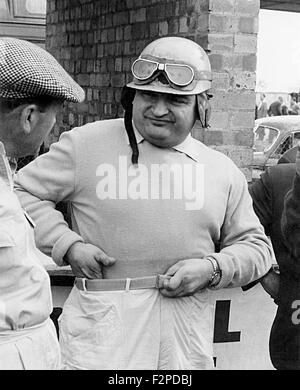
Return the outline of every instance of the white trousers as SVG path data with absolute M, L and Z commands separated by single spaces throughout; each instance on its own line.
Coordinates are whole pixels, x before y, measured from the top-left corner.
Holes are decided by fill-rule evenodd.
M 139 370 L 174 369 L 213 369 L 212 351 L 213 335 L 213 307 L 208 301 L 208 292 L 200 292 L 192 296 L 181 298 L 167 298 L 161 295 L 157 289 L 132 290 L 128 291 L 81 291 L 74 286 L 64 306 L 62 314 L 59 319 L 60 329 L 60 342 L 62 354 L 62 369 L 116 370 L 127 369 Z
M 8 331 L 0 332 L 0 370 L 57 370 L 61 368 L 61 362 L 60 349 L 56 333 L 55 326 L 50 318 L 43 323 L 37 326 L 16 331 Z

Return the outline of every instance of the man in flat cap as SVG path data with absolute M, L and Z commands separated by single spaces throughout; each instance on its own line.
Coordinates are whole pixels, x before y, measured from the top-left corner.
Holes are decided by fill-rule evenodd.
M 254 212 L 245 177 L 228 157 L 207 147 L 193 138 L 190 133 L 197 119 L 206 127 L 210 111 L 208 91 L 211 86 L 211 71 L 208 56 L 198 44 L 185 38 L 167 37 L 151 42 L 132 65 L 133 81 L 124 88 L 122 101 L 125 111 L 125 118 L 95 122 L 62 134 L 60 141 L 52 145 L 49 152 L 39 157 L 20 171 L 17 180 L 21 202 L 37 222 L 37 241 L 40 248 L 53 257 L 57 264 L 70 264 L 77 278 L 60 316 L 60 338 L 64 368 L 74 369 L 213 369 L 213 308 L 209 301 L 211 289 L 240 286 L 264 275 L 271 266 L 271 247 Z M 72 231 L 55 209 L 55 202 L 68 199 L 71 203 Z
M 18 158 L 35 154 L 39 149 L 44 139 L 54 125 L 57 111 L 64 100 L 78 102 L 84 100 L 84 92 L 49 53 L 43 49 L 29 42 L 12 38 L 0 38 L 0 369 L 58 369 L 60 365 L 60 350 L 54 326 L 49 316 L 53 310 L 49 277 L 41 263 L 41 253 L 35 246 L 33 233 L 34 223 L 23 210 L 13 190 L 13 182 L 12 177 L 15 166 L 14 161 Z

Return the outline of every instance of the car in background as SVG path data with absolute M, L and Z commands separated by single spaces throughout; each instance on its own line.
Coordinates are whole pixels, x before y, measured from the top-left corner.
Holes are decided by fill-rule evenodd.
M 275 165 L 283 154 L 283 153 L 297 145 L 300 140 L 300 115 L 284 115 L 282 116 L 274 116 L 262 118 L 255 120 L 254 132 L 253 161 L 252 165 L 253 169 L 252 175 L 253 179 L 259 178 L 260 174 L 269 166 Z

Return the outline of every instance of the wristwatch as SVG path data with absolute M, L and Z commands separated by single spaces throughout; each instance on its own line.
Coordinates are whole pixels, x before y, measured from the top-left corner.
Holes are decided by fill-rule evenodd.
M 209 281 L 207 287 L 215 287 L 220 281 L 222 274 L 221 270 L 217 261 L 212 257 L 207 257 L 206 260 L 209 260 L 211 263 L 213 267 L 213 272 Z

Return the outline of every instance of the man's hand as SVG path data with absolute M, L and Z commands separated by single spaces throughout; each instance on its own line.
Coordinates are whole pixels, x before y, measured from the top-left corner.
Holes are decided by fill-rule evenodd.
M 213 267 L 210 261 L 205 259 L 188 259 L 179 261 L 168 269 L 165 275 L 170 276 L 170 278 L 163 278 L 159 287 L 162 294 L 167 297 L 180 297 L 192 295 L 196 292 L 206 287 L 208 284 L 213 273 Z
M 114 264 L 116 260 L 114 258 L 110 257 L 104 253 L 101 249 L 93 245 L 80 242 L 75 242 L 68 250 L 65 256 L 66 260 L 70 265 L 75 276 L 80 277 L 91 279 L 99 278 L 98 279 L 103 278 L 102 270 L 102 266 L 110 266 Z
M 278 274 L 273 270 L 269 272 L 260 280 L 260 282 L 265 291 L 275 300 L 278 298 L 279 287 L 280 275 Z

